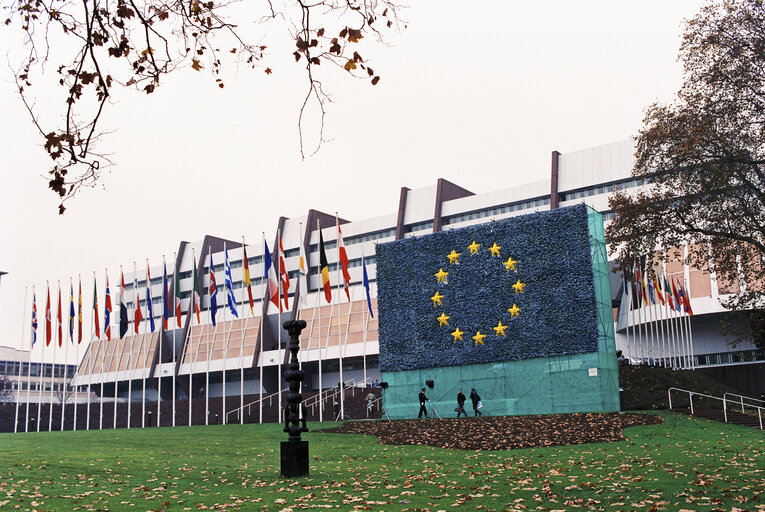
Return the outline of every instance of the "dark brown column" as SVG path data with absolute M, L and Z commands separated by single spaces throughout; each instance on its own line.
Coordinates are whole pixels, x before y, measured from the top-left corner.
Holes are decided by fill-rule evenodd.
M 399 240 L 403 239 L 404 231 L 404 224 L 407 198 L 407 194 L 410 189 L 406 187 L 402 187 L 400 193 L 400 197 L 398 211 L 395 240 Z
M 557 151 L 552 151 L 551 162 L 551 184 L 550 205 L 550 209 L 557 209 L 559 205 L 558 182 L 558 169 L 560 153 Z

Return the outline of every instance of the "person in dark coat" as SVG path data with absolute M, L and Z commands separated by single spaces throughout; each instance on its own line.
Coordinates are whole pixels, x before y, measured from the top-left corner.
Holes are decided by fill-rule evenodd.
M 482 416 L 482 414 L 478 406 L 481 400 L 480 396 L 478 394 L 474 388 L 471 388 L 470 398 L 472 402 L 474 411 L 474 416 Z
M 466 416 L 467 416 L 464 406 L 466 399 L 466 398 L 462 391 L 460 390 L 457 395 L 457 400 L 458 404 L 457 411 L 457 417 L 459 418 L 462 413 Z
M 426 418 L 428 417 L 427 410 L 425 405 L 429 400 L 425 393 L 425 388 L 422 388 L 420 394 L 419 392 L 419 397 L 420 409 L 418 414 L 418 418 L 422 418 L 423 414 Z

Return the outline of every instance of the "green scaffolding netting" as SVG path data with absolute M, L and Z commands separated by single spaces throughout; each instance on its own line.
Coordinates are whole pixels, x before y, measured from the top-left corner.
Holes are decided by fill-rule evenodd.
M 472 388 L 476 389 L 484 406 L 481 410 L 485 415 L 509 415 L 615 411 L 619 410 L 618 377 L 606 247 L 602 215 L 591 209 L 588 214 L 588 221 L 598 320 L 598 351 L 590 353 L 511 361 L 382 373 L 382 379 L 390 385 L 384 392 L 384 410 L 392 418 L 416 418 L 419 408 L 418 395 L 427 380 L 434 380 L 434 389 L 425 389 L 429 399 L 428 410 L 430 415 L 453 416 L 457 392 L 461 390 L 467 396 Z M 472 414 L 469 398 L 465 408 Z

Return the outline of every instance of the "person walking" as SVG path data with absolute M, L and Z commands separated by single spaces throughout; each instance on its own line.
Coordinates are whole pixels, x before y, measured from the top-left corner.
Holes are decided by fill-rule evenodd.
M 464 405 L 466 401 L 466 397 L 465 396 L 461 390 L 459 390 L 457 396 L 457 398 L 458 406 L 456 410 L 458 419 L 462 413 L 466 416 L 467 416 L 466 412 L 464 408 Z
M 480 397 L 474 388 L 471 388 L 470 398 L 473 404 L 474 416 L 483 416 L 480 410 L 482 407 L 482 403 Z
M 426 418 L 428 417 L 427 410 L 425 405 L 429 400 L 425 393 L 425 388 L 422 388 L 419 394 L 419 399 L 420 407 L 418 415 L 418 418 L 422 418 L 423 414 Z

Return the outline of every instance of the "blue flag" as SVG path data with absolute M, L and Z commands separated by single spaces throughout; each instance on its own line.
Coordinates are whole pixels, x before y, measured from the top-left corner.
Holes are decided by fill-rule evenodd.
M 227 304 L 231 312 L 234 317 L 238 318 L 238 313 L 237 311 L 236 302 L 233 291 L 233 284 L 227 249 L 224 244 L 225 262 L 225 280 L 226 290 Z
M 370 290 L 370 285 L 367 272 L 366 266 L 362 256 L 363 276 L 363 286 L 365 287 L 368 306 L 371 317 L 374 318 L 371 305 Z
M 75 313 L 73 293 L 73 287 L 70 281 L 70 301 L 69 322 L 69 326 L 70 342 L 73 342 L 74 323 L 75 319 Z
M 217 303 L 217 288 L 215 278 L 213 259 L 211 251 L 210 256 L 209 272 L 210 274 L 210 283 L 209 287 L 210 303 L 211 320 L 214 327 L 216 325 Z

